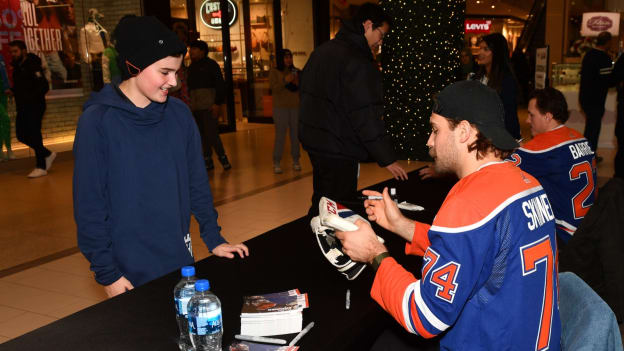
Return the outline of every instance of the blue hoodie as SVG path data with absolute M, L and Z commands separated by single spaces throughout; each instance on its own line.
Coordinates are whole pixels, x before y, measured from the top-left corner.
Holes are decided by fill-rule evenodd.
M 169 97 L 166 103 L 150 103 L 146 108 L 138 108 L 112 85 L 107 85 L 98 93 L 94 93 L 85 104 L 83 113 L 79 120 L 73 149 L 75 161 L 73 184 L 74 214 L 77 225 L 78 247 L 90 262 L 98 283 L 108 285 L 125 276 L 135 287 L 179 268 L 194 262 L 189 229 L 191 212 L 200 224 L 201 237 L 211 251 L 217 246 L 226 242 L 220 233 L 202 152 L 198 130 L 188 107 L 178 99 Z

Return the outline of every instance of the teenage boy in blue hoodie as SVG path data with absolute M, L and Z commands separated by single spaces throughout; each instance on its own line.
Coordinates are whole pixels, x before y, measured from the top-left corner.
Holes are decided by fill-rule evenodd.
M 74 172 L 74 210 L 80 250 L 90 262 L 97 282 L 103 285 L 108 296 L 115 296 L 179 268 L 194 262 L 189 228 L 191 212 L 200 225 L 200 235 L 209 249 L 217 256 L 233 258 L 235 253 L 244 258 L 250 253 L 244 244 L 230 244 L 221 236 L 202 153 L 200 137 L 191 113 L 183 102 L 175 98 L 168 98 L 168 90 L 176 85 L 176 73 L 180 66 L 187 48 L 176 35 L 154 17 L 128 17 L 121 20 L 116 30 L 119 67 L 122 71 L 123 81 L 119 86 L 107 85 L 87 101 L 79 121 L 74 146 L 75 167 Z

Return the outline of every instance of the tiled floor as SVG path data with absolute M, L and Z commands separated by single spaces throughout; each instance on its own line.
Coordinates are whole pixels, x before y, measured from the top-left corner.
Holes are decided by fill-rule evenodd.
M 302 154 L 302 172 L 292 171 L 290 157 L 286 151 L 282 163 L 285 173 L 280 175 L 273 174 L 271 156 L 274 135 L 272 125 L 242 124 L 237 132 L 221 136 L 234 169 L 225 172 L 218 166 L 210 175 L 214 198 L 224 236 L 231 242 L 245 241 L 268 230 L 303 216 L 307 211 L 311 194 L 311 167 L 306 154 Z M 67 250 L 76 246 L 71 197 L 71 176 L 73 164 L 70 155 L 59 159 L 47 177 L 32 180 L 25 177 L 31 168 L 20 167 L 10 170 L 0 168 L 0 190 L 6 210 L 0 212 L 0 245 L 2 252 L 0 259 L 0 271 L 44 257 L 60 250 Z M 79 252 L 0 278 L 0 343 L 59 319 L 105 299 L 102 288 L 94 282 L 88 263 Z M 363 187 L 389 178 L 389 173 L 373 164 L 364 164 L 358 186 Z M 613 150 L 600 150 L 606 161 L 599 166 L 599 173 L 603 182 L 613 173 Z M 195 257 L 202 260 L 209 253 L 199 238 L 197 224 L 192 222 Z M 71 140 L 52 146 L 57 152 L 71 149 Z M 401 161 L 409 171 L 417 168 L 423 163 Z M 523 124 L 523 135 L 527 129 Z

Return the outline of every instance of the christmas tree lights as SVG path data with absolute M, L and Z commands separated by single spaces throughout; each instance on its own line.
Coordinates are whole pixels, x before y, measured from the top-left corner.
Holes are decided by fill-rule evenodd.
M 391 136 L 397 153 L 401 159 L 420 160 L 430 160 L 426 143 L 431 129 L 429 123 L 432 105 L 432 97 L 443 88 L 458 79 L 460 50 L 463 48 L 464 34 L 465 0 L 381 0 L 380 4 L 393 20 L 391 31 L 384 38 L 381 59 L 384 79 L 385 119 L 386 129 Z

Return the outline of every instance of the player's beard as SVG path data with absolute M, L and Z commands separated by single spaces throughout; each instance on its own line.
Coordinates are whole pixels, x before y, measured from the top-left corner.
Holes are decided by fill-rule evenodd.
M 443 145 L 437 145 L 429 149 L 429 155 L 435 160 L 433 165 L 434 169 L 437 174 L 456 173 L 458 160 L 459 160 L 459 153 L 457 148 L 454 142 L 454 137 L 452 133 L 449 133 L 448 137 Z

